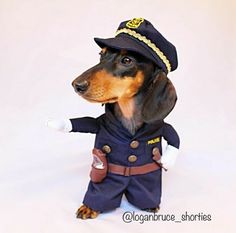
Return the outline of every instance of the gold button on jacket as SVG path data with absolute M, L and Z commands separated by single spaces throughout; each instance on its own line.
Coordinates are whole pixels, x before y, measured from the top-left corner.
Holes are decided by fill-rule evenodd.
M 139 142 L 135 140 L 130 143 L 130 147 L 134 149 L 138 148 L 139 144 Z
M 153 155 L 159 155 L 160 153 L 159 149 L 157 148 L 159 147 L 154 147 L 152 151 Z
M 111 147 L 109 145 L 105 145 L 102 147 L 102 151 L 105 153 L 110 153 L 111 151 Z
M 133 163 L 134 162 L 137 160 L 137 156 L 133 155 L 131 155 L 128 157 L 128 161 Z

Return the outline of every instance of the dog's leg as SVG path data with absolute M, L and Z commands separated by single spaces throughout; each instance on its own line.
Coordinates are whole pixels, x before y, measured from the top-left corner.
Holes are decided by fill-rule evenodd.
M 83 205 L 77 210 L 76 215 L 77 218 L 85 219 L 89 219 L 89 218 L 93 219 L 97 217 L 98 216 L 100 212 L 92 210 L 92 209 L 85 205 Z

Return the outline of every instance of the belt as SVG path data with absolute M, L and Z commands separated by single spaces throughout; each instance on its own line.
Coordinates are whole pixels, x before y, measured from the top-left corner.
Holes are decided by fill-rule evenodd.
M 147 164 L 141 166 L 127 167 L 110 163 L 108 165 L 108 172 L 116 174 L 125 176 L 138 175 L 144 174 L 155 171 L 159 169 L 160 169 L 160 165 L 159 165 L 155 162 Z

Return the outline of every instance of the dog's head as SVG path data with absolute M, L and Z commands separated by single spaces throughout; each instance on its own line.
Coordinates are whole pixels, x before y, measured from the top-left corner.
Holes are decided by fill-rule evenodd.
M 91 102 L 106 104 L 107 103 L 113 103 L 132 98 L 142 92 L 142 117 L 144 122 L 150 123 L 154 121 L 164 119 L 173 108 L 177 99 L 175 88 L 167 77 L 165 73 L 160 70 L 153 62 L 137 53 L 124 50 L 118 50 L 103 48 L 99 55 L 101 55 L 100 62 L 95 66 L 86 71 L 74 80 L 72 84 L 76 92 L 85 99 Z

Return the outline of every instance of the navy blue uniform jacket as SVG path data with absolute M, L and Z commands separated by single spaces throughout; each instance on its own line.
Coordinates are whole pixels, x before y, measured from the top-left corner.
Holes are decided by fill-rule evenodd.
M 153 162 L 153 158 L 152 149 L 157 146 L 162 154 L 161 142 L 163 137 L 169 145 L 179 148 L 179 139 L 178 135 L 172 126 L 161 120 L 153 124 L 144 124 L 134 135 L 130 134 L 126 128 L 124 128 L 120 121 L 116 118 L 112 112 L 112 104 L 106 104 L 106 113 L 97 118 L 85 117 L 81 118 L 71 119 L 72 125 L 72 132 L 79 132 L 92 133 L 96 134 L 95 144 L 94 148 L 101 149 L 105 145 L 109 145 L 112 151 L 107 156 L 108 163 L 111 163 L 130 167 L 143 165 Z M 119 206 L 121 201 L 122 195 L 125 194 L 129 202 L 142 209 L 147 208 L 154 208 L 159 206 L 161 197 L 161 169 L 147 174 L 141 175 L 129 176 L 129 177 L 108 173 L 106 178 L 100 183 L 96 184 L 90 181 L 83 203 L 93 209 L 101 212 L 113 209 Z M 137 148 L 133 149 L 129 144 L 134 140 L 140 142 Z M 129 162 L 128 158 L 130 155 L 135 155 L 138 159 L 134 162 Z

